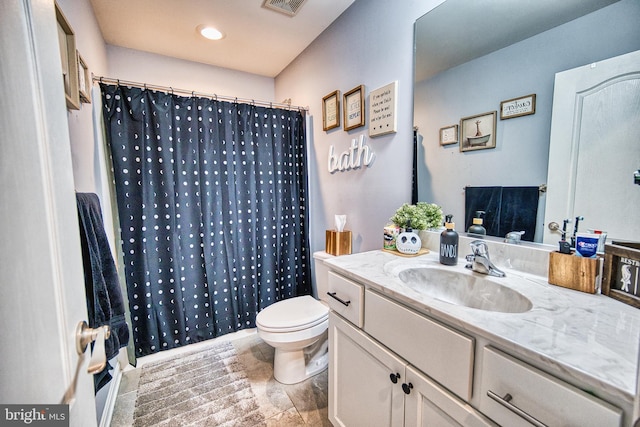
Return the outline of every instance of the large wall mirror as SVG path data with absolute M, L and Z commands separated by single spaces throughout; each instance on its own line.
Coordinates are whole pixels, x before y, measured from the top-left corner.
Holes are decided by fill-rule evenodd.
M 447 0 L 416 21 L 415 38 L 414 123 L 418 131 L 418 200 L 440 204 L 445 212 L 453 214 L 457 230 L 463 231 L 473 212 L 465 212 L 465 202 L 472 200 L 471 193 L 479 189 L 538 188 L 537 199 L 520 205 L 511 203 L 512 215 L 535 213 L 536 227 L 523 239 L 535 242 L 556 243 L 561 235 L 548 234 L 544 211 L 561 212 L 547 205 L 553 198 L 548 197 L 549 165 L 564 165 L 550 158 L 550 150 L 555 74 L 560 72 L 640 50 L 640 3 L 636 0 L 543 0 L 528 2 L 501 0 Z M 479 116 L 484 120 L 497 112 L 493 133 L 495 146 L 491 148 L 461 149 L 463 119 Z M 598 224 L 594 223 L 587 204 L 583 204 L 581 232 L 593 227 L 606 230 L 616 222 L 624 224 L 637 221 L 637 215 L 624 219 L 616 215 L 616 207 L 607 201 L 607 190 L 591 193 L 583 189 L 575 193 L 582 197 L 586 194 L 612 211 L 610 218 L 598 217 Z M 535 94 L 535 109 L 533 114 L 501 119 L 501 104 L 507 101 Z M 593 174 L 604 179 L 618 166 L 615 160 L 605 160 Z M 619 154 L 637 159 L 636 169 L 640 168 L 640 142 L 637 149 Z M 609 235 L 614 238 L 640 241 L 640 236 Z M 559 215 L 551 220 L 561 224 L 565 218 Z M 553 182 L 554 190 L 566 183 Z M 629 170 L 629 180 L 633 183 L 633 171 Z M 567 189 L 577 183 L 566 182 Z M 640 195 L 640 185 L 634 188 Z M 447 132 L 443 141 L 442 130 Z

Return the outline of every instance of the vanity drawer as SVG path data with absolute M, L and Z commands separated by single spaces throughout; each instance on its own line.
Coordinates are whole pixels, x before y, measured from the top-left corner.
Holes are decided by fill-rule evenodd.
M 505 426 L 621 426 L 623 411 L 595 397 L 491 347 L 484 347 L 483 354 L 480 405 L 480 411 L 498 423 Z
M 474 340 L 425 316 L 392 301 L 367 289 L 365 296 L 365 331 L 427 375 L 464 400 L 469 401 L 471 397 L 474 351 Z
M 363 328 L 363 312 L 364 286 L 341 276 L 329 270 L 328 277 L 328 294 L 326 299 L 331 309 L 332 310 L 355 325 L 359 328 Z

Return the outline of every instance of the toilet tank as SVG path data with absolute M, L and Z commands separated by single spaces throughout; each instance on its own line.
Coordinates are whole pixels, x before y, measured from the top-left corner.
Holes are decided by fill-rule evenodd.
M 314 262 L 314 274 L 315 278 L 314 283 L 314 296 L 321 301 L 327 301 L 328 281 L 328 274 L 329 268 L 324 264 L 324 260 L 335 257 L 324 251 L 313 252 Z

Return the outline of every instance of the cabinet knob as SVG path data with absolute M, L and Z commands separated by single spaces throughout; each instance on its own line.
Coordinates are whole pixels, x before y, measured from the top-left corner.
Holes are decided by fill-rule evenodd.
M 412 383 L 403 383 L 402 386 L 402 388 L 405 394 L 410 394 L 411 390 L 413 387 Z
M 400 380 L 400 374 L 398 373 L 391 373 L 390 375 L 390 379 L 392 383 L 396 384 L 398 380 L 399 378 Z

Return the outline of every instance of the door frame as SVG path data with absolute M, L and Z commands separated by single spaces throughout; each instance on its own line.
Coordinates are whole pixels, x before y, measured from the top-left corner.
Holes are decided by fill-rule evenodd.
M 0 380 L 0 401 L 4 404 L 43 405 L 61 403 L 66 391 L 76 389 L 70 405 L 70 425 L 92 426 L 96 424 L 95 400 L 92 377 L 87 372 L 88 357 L 78 357 L 75 348 L 75 330 L 79 321 L 87 320 L 86 302 L 68 123 L 63 86 L 54 0 L 3 0 L 0 6 L 0 43 L 3 59 L 0 63 L 0 152 L 0 261 L 0 310 L 3 369 Z

